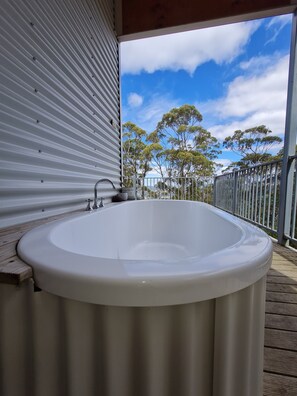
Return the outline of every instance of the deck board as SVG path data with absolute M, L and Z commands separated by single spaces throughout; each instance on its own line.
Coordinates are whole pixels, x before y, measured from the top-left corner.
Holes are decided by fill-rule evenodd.
M 269 270 L 268 275 L 279 276 L 284 276 L 289 277 L 293 279 L 297 279 L 296 269 L 292 268 L 286 269 L 279 268 L 278 270 L 274 269 Z
M 273 292 L 267 291 L 266 294 L 266 301 L 278 302 L 289 303 L 297 304 L 297 294 L 295 293 L 287 293 Z
M 296 396 L 297 383 L 297 379 L 293 377 L 283 376 L 285 375 L 279 375 L 272 373 L 264 372 L 264 396 Z
M 297 354 L 295 351 L 279 349 L 275 348 L 265 347 L 264 352 L 264 371 L 270 372 L 297 377 Z
M 266 314 L 270 313 L 271 314 L 275 314 L 293 316 L 297 316 L 297 304 L 289 304 L 278 302 L 276 302 L 266 301 Z
M 285 284 L 271 283 L 267 283 L 267 291 L 272 292 L 292 293 L 297 293 L 297 283 L 295 284 Z
M 285 277 L 283 276 L 276 276 L 270 275 L 267 279 L 267 284 L 273 283 L 280 284 L 284 284 L 297 285 L 297 279 Z
M 263 396 L 297 396 L 297 252 L 274 244 L 274 250 L 272 267 L 267 276 L 266 308 L 265 327 L 264 368 Z
M 297 317 L 277 314 L 266 313 L 265 318 L 265 326 L 268 328 L 280 329 L 285 330 L 294 331 L 297 327 Z
M 265 330 L 265 346 L 268 347 L 275 348 L 279 348 L 293 351 L 297 351 L 297 333 L 293 331 L 280 330 L 266 327 Z

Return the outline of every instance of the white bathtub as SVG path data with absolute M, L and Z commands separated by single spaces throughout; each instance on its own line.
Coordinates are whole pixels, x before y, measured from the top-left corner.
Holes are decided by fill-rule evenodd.
M 157 396 L 262 396 L 262 386 L 266 273 L 271 262 L 271 243 L 268 237 L 256 228 L 208 205 L 182 201 L 136 201 L 110 205 L 94 213 L 87 213 L 40 227 L 28 233 L 20 242 L 18 250 L 22 258 L 33 266 L 35 280 L 42 291 L 35 294 L 29 282 L 16 291 L 7 285 L 0 285 L 0 313 L 3 319 L 0 331 L 0 341 L 3 346 L 2 357 L 3 377 L 2 394 L 13 396 L 30 394 L 32 388 L 38 396 L 62 394 L 74 396 L 130 396 L 134 395 Z
M 182 304 L 206 300 L 233 293 L 254 283 L 266 274 L 270 265 L 272 248 L 270 240 L 262 231 L 242 221 L 207 204 L 187 201 L 169 201 L 154 200 L 128 202 L 107 207 L 92 213 L 87 213 L 70 219 L 41 226 L 31 231 L 22 238 L 18 247 L 18 252 L 22 259 L 33 266 L 35 281 L 40 288 L 57 295 L 81 301 L 107 305 L 126 306 L 157 306 Z

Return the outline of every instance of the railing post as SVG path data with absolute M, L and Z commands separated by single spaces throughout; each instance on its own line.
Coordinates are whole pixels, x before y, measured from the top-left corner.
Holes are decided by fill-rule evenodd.
M 135 200 L 137 200 L 137 184 L 136 186 L 137 182 L 136 184 L 137 180 L 137 176 L 138 175 L 134 174 L 133 179 L 133 188 Z
M 213 206 L 215 206 L 216 208 L 217 204 L 217 177 L 219 176 L 214 176 L 213 189 Z
M 232 206 L 232 214 L 234 215 L 236 211 L 237 199 L 237 185 L 238 175 L 238 171 L 234 170 L 233 173 L 233 189 Z
M 294 167 L 292 167 L 290 162 L 289 157 L 294 155 L 296 150 L 297 122 L 296 112 L 297 104 L 297 64 L 296 60 L 297 30 L 297 11 L 295 11 L 293 19 L 292 27 L 289 70 L 287 103 L 284 144 L 284 152 L 281 177 L 280 186 L 280 202 L 278 218 L 278 227 L 277 231 L 278 235 L 278 242 L 284 246 L 287 242 L 286 234 L 287 236 L 290 232 L 291 215 L 293 192 Z

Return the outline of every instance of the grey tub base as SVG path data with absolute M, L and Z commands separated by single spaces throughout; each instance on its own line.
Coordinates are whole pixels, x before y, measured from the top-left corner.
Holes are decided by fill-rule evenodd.
M 265 277 L 253 285 L 230 295 L 207 301 L 173 306 L 136 308 L 130 307 L 113 307 L 90 304 L 62 298 L 43 292 L 34 293 L 30 280 L 19 288 L 9 285 L 0 285 L 0 340 L 1 352 L 0 395 L 5 396 L 96 396 L 240 396 L 262 396 L 262 385 L 265 295 Z

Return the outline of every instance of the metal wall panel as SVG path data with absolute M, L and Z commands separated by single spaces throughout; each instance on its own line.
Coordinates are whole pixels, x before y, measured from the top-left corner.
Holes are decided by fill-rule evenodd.
M 107 0 L 7 0 L 0 3 L 0 211 L 0 227 L 6 226 L 81 208 L 86 198 L 92 198 L 94 184 L 100 177 L 110 178 L 119 188 L 121 175 L 119 73 L 118 43 L 114 30 L 114 12 L 113 1 Z M 110 197 L 113 193 L 109 185 L 102 184 L 100 196 Z
M 18 286 L 0 284 L 0 363 L 1 371 L 0 396 L 131 396 L 135 395 L 144 396 L 258 396 L 262 395 L 265 295 L 266 277 L 254 284 L 237 292 L 215 299 L 180 305 L 148 307 L 124 307 L 90 304 L 60 297 L 43 291 L 34 294 L 31 282 L 27 281 Z

